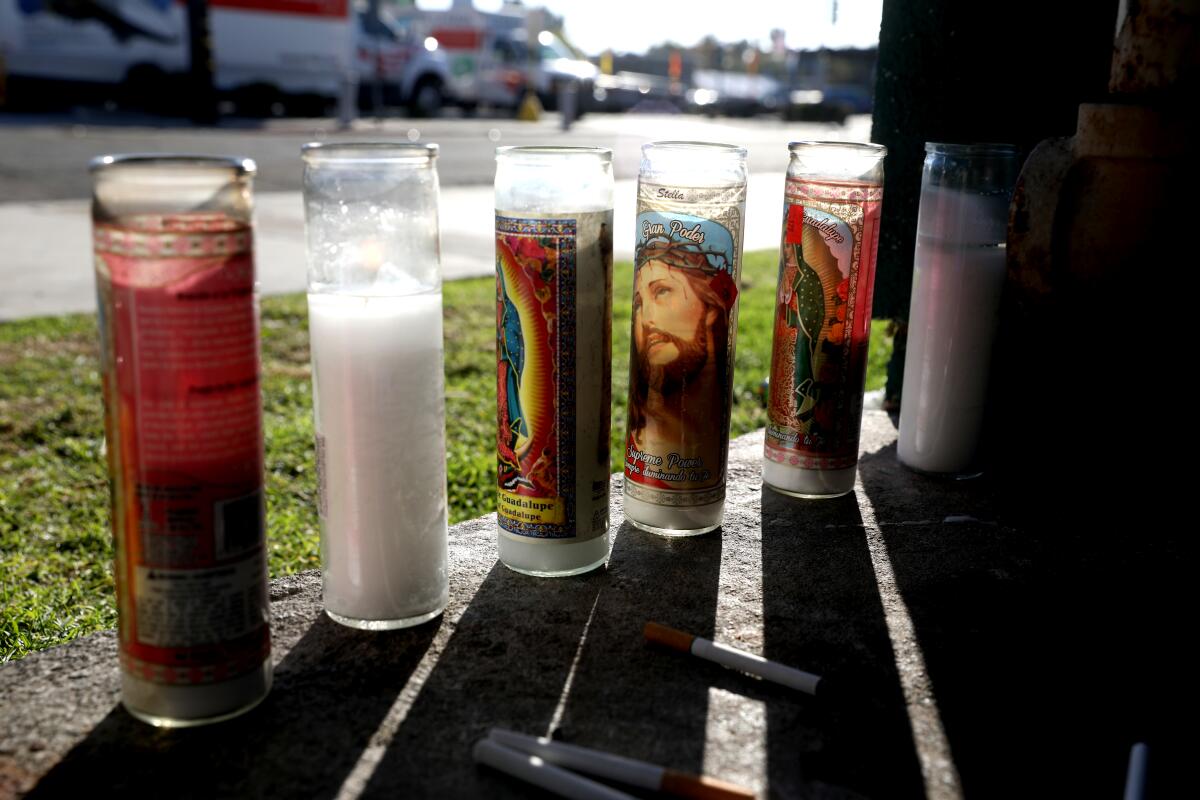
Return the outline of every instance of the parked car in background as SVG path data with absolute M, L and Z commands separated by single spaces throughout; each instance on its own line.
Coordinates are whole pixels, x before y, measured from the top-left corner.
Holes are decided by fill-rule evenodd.
M 531 48 L 524 29 L 515 29 L 486 36 L 484 43 L 485 52 L 480 60 L 476 91 L 481 102 L 497 107 L 515 109 L 520 103 L 527 89 L 533 89 L 544 108 L 557 111 L 562 91 L 566 88 L 577 93 L 576 112 L 586 108 L 599 72 L 595 65 L 577 56 L 552 32 L 542 30 Z
M 692 77 L 693 87 L 688 96 L 693 110 L 710 115 L 746 117 L 778 111 L 780 100 L 780 83 L 769 76 L 712 70 L 694 70 Z
M 562 39 L 552 32 L 543 30 L 538 34 L 536 42 L 531 43 L 530 48 L 532 52 L 530 83 L 545 108 L 553 110 L 557 109 L 561 94 L 564 89 L 573 90 L 582 101 L 590 96 L 599 71 L 597 67 L 571 50 Z M 581 110 L 587 103 L 577 104 L 577 110 Z
M 870 90 L 866 87 L 849 84 L 837 85 L 826 85 L 821 88 L 811 88 L 780 90 L 778 103 L 783 119 L 789 121 L 808 121 L 845 123 L 846 118 L 851 114 L 870 113 L 873 104 Z
M 405 106 L 414 116 L 427 117 L 437 115 L 447 103 L 454 100 L 448 60 L 435 37 L 417 35 L 410 20 L 399 20 L 384 12 L 376 16 L 363 11 L 358 13 L 357 65 L 359 84 L 359 106 L 365 110 L 381 106 Z
M 572 48 L 544 24 L 545 15 L 531 4 L 504 3 L 498 11 L 483 11 L 467 0 L 456 0 L 444 8 L 429 8 L 420 3 L 396 3 L 390 8 L 397 20 L 408 22 L 418 37 L 434 37 L 449 62 L 451 95 L 468 113 L 481 106 L 516 111 L 528 90 L 534 90 L 545 108 L 557 109 L 561 89 L 567 88 L 577 91 L 576 110 L 583 110 L 591 106 L 592 87 L 600 70 Z
M 479 104 L 516 111 L 528 90 L 534 91 L 543 107 L 549 110 L 557 110 L 563 89 L 576 92 L 576 114 L 591 107 L 590 99 L 599 72 L 589 61 L 563 55 L 557 47 L 566 47 L 550 32 L 542 31 L 537 46 L 530 48 L 523 30 L 491 34 L 485 37 L 483 54 L 479 59 L 473 91 Z
M 672 81 L 666 76 L 628 71 L 620 71 L 613 75 L 600 74 L 595 78 L 590 106 L 593 110 L 616 112 L 678 113 L 686 109 L 690 100 L 682 85 Z
M 474 101 L 467 106 L 469 111 L 480 105 L 492 108 L 515 112 L 523 99 L 527 84 L 528 53 L 523 40 L 515 38 L 510 30 L 488 31 L 483 37 L 470 82 L 470 92 Z

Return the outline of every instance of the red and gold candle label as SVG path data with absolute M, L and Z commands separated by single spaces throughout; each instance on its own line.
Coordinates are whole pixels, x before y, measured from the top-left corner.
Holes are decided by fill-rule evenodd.
M 163 684 L 190 685 L 217 683 L 256 670 L 269 655 L 269 614 L 264 539 L 263 469 L 257 309 L 249 228 L 220 214 L 130 218 L 119 226 L 98 224 L 94 233 L 109 463 L 113 497 L 112 522 L 116 548 L 121 658 L 124 669 L 142 680 Z
M 857 463 L 860 420 L 870 328 L 874 270 L 883 187 L 858 183 L 824 182 L 789 178 L 786 185 L 785 206 L 765 444 L 765 458 L 793 467 L 807 469 L 844 469 Z

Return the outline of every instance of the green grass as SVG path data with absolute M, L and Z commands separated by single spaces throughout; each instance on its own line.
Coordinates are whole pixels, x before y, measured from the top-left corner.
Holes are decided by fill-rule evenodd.
M 94 315 L 75 315 L 0 324 L 0 662 L 116 624 L 111 537 L 108 527 L 108 495 Z M 264 299 L 261 307 L 270 567 L 272 577 L 319 566 L 306 308 L 303 295 Z M 456 523 L 494 510 L 495 446 L 494 280 L 485 278 L 449 283 L 445 288 L 447 434 L 451 520 Z M 731 434 L 737 436 L 766 423 L 759 387 L 769 371 L 776 259 L 769 253 L 747 254 L 744 265 Z M 632 265 L 617 264 L 614 279 L 612 465 L 621 465 L 626 410 Z M 885 321 L 874 322 L 867 388 L 881 388 L 891 347 Z

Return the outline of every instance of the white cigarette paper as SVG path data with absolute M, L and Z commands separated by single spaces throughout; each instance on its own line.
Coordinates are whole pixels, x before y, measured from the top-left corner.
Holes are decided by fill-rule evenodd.
M 473 756 L 476 761 L 563 797 L 574 798 L 581 800 L 634 800 L 632 796 L 543 761 L 540 757 L 511 749 L 489 739 L 480 739 L 473 748 Z
M 584 747 L 557 742 L 547 738 L 530 736 L 505 729 L 493 728 L 489 733 L 490 739 L 504 746 L 539 757 L 550 763 L 628 785 L 683 797 L 701 797 L 707 800 L 752 800 L 755 794 L 747 789 L 715 779 L 676 771 L 638 760 Z
M 1132 746 L 1129 761 L 1124 796 L 1124 800 L 1144 800 L 1149 750 L 1148 745 L 1142 741 Z
M 774 662 L 765 658 L 649 621 L 644 628 L 644 637 L 648 640 L 677 650 L 689 652 L 697 657 L 757 676 L 767 680 L 815 695 L 820 680 L 820 676 Z
M 642 788 L 658 790 L 665 770 L 661 767 L 608 753 L 554 741 L 550 739 L 530 736 L 505 729 L 493 728 L 489 733 L 490 739 L 504 746 L 539 757 L 556 765 Z
M 820 677 L 816 675 L 769 660 L 734 648 L 697 637 L 691 647 L 692 654 L 725 666 L 759 676 L 766 680 L 785 685 L 809 694 L 815 694 Z

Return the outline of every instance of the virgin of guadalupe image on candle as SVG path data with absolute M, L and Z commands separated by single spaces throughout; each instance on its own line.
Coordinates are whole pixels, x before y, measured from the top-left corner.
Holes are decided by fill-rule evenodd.
M 505 283 L 503 269 L 498 274 L 498 335 L 497 346 L 499 378 L 498 385 L 498 409 L 500 421 L 498 435 L 499 460 L 503 468 L 507 468 L 508 475 L 500 483 L 509 491 L 520 485 L 531 486 L 529 480 L 520 473 L 520 458 L 527 451 L 530 440 L 530 428 L 522 407 L 520 394 L 522 378 L 525 372 L 525 346 L 522 334 L 520 315 Z
M 784 248 L 775 338 L 777 359 L 790 364 L 793 379 L 790 394 L 782 381 L 771 386 L 772 419 L 785 420 L 814 444 L 819 444 L 836 422 L 830 417 L 834 404 L 821 402 L 823 391 L 839 380 L 845 358 L 847 301 L 849 294 L 848 266 L 852 239 L 845 223 L 835 217 L 816 210 L 793 206 L 805 219 L 790 221 Z M 841 260 L 847 263 L 846 273 L 840 266 Z M 802 233 L 795 232 L 802 224 Z
M 574 314 L 576 221 L 499 218 L 497 225 L 497 442 L 499 499 L 507 511 L 501 522 L 523 535 L 550 537 L 573 535 L 575 482 L 574 457 L 575 318 Z
M 524 489 L 554 497 L 557 493 L 553 440 L 555 436 L 554 382 L 554 356 L 559 344 L 550 324 L 556 315 L 554 284 L 558 276 L 553 268 L 559 255 L 552 241 L 528 237 L 498 237 L 497 301 L 498 435 L 499 481 L 502 489 L 512 492 Z
M 687 489 L 709 487 L 722 481 L 727 432 L 720 430 L 722 420 L 728 420 L 730 361 L 730 316 L 737 294 L 730 261 L 732 239 L 721 225 L 699 221 L 686 237 L 675 238 L 669 230 L 643 238 L 636 248 L 631 347 L 631 384 L 627 454 L 642 460 L 637 473 L 639 482 L 660 488 Z

